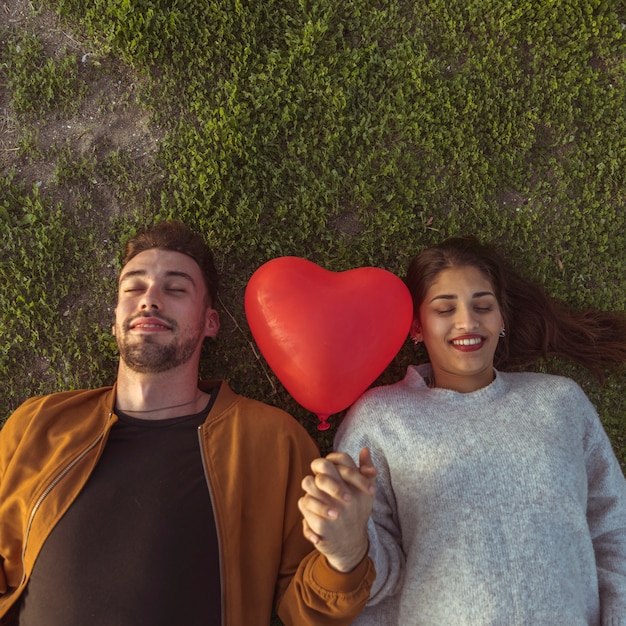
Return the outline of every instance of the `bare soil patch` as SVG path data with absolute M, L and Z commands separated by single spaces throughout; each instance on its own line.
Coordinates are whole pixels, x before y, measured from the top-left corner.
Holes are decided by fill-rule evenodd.
M 92 49 L 92 44 L 62 23 L 59 17 L 51 10 L 35 6 L 28 0 L 0 0 L 0 20 L 3 25 L 0 33 L 7 36 L 21 32 L 36 35 L 43 45 L 47 55 L 53 58 L 72 53 L 78 58 L 78 77 L 88 87 L 78 109 L 72 116 L 62 116 L 57 110 L 36 119 L 19 119 L 11 105 L 11 95 L 0 73 L 0 175 L 7 176 L 12 173 L 14 180 L 30 188 L 34 185 L 64 206 L 72 207 L 84 192 L 87 184 L 94 215 L 104 218 L 120 214 L 125 210 L 119 203 L 119 190 L 99 174 L 97 165 L 87 181 L 73 180 L 66 184 L 58 181 L 59 155 L 69 153 L 74 161 L 97 163 L 115 154 L 123 155 L 123 161 L 149 178 L 142 182 L 145 188 L 151 184 L 151 165 L 158 151 L 163 132 L 152 124 L 150 113 L 137 102 L 141 78 L 117 60 Z M 25 148 L 24 136 L 29 138 L 29 146 Z

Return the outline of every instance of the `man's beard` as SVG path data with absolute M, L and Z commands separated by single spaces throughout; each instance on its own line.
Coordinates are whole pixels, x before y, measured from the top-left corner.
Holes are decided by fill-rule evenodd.
M 116 330 L 116 336 L 120 357 L 131 370 L 140 373 L 161 373 L 175 368 L 188 362 L 192 357 L 203 338 L 200 331 L 194 335 L 183 339 L 180 343 L 161 344 L 154 340 L 156 338 L 149 336 L 145 336 L 138 342 L 127 342 L 130 323 L 126 322 L 124 326 L 125 331 Z M 173 321 L 167 320 L 173 331 L 177 330 L 177 325 Z

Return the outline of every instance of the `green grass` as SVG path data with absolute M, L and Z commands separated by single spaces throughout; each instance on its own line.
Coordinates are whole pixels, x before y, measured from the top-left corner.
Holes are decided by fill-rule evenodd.
M 0 319 L 0 367 L 4 380 L 2 409 L 6 417 L 27 395 L 37 395 L 56 390 L 104 384 L 113 374 L 111 344 L 108 330 L 96 324 L 91 314 L 98 309 L 92 299 L 102 295 L 102 279 L 112 280 L 113 276 L 96 265 L 104 260 L 97 250 L 92 233 L 82 228 L 79 216 L 69 214 L 67 210 L 43 199 L 37 190 L 23 190 L 9 180 L 0 182 L 0 229 L 2 236 L 2 250 L 0 254 L 0 271 L 2 315 Z M 85 250 L 93 257 L 85 262 Z
M 6 43 L 6 60 L 2 65 L 6 78 L 6 85 L 11 95 L 11 105 L 17 114 L 24 116 L 50 111 L 58 112 L 59 116 L 66 115 L 77 110 L 86 91 L 86 87 L 79 79 L 77 75 L 76 57 L 63 50 L 58 58 L 47 57 L 43 44 L 35 34 L 23 33 L 18 36 L 11 36 Z
M 61 214 L 53 195 L 5 183 L 0 216 L 0 237 L 11 244 L 1 255 L 2 412 L 9 414 L 27 396 L 73 386 L 92 386 L 114 377 L 115 359 L 105 302 L 112 306 L 116 252 L 122 239 L 140 225 L 165 216 L 183 219 L 204 233 L 214 248 L 223 277 L 222 334 L 207 349 L 202 372 L 227 377 L 237 390 L 285 407 L 306 425 L 325 450 L 335 429 L 322 436 L 315 429 L 315 418 L 294 404 L 255 352 L 242 307 L 245 284 L 256 267 L 277 255 L 300 255 L 336 271 L 368 264 L 400 273 L 418 250 L 451 234 L 472 233 L 501 244 L 521 271 L 543 282 L 551 293 L 577 304 L 625 311 L 626 203 L 626 12 L 623 6 L 594 0 L 530 1 L 474 0 L 384 1 L 276 0 L 263 3 L 101 0 L 51 0 L 47 4 L 66 17 L 101 54 L 120 58 L 141 78 L 141 101 L 166 134 L 156 166 L 158 183 L 139 193 L 136 179 L 126 174 L 124 154 L 101 162 L 58 146 L 56 185 L 89 188 L 91 176 L 102 176 L 113 188 L 125 210 L 105 220 Z M 33 121 L 50 110 L 62 117 L 85 96 L 74 56 L 45 61 L 33 36 L 11 33 L 11 44 L 2 51 L 3 82 L 24 122 L 24 149 L 37 140 Z M 626 465 L 626 408 L 622 399 L 626 372 L 619 367 L 601 389 L 582 371 L 552 362 L 549 370 L 573 374 L 593 398 L 622 463 Z M 408 344 L 381 381 L 395 380 L 413 356 Z

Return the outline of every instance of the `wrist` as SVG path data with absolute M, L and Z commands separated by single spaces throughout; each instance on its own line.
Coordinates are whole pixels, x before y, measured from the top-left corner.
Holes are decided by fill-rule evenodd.
M 335 571 L 342 573 L 347 574 L 356 569 L 367 556 L 369 551 L 369 542 L 367 539 L 364 544 L 358 551 L 354 551 L 352 554 L 343 556 L 330 556 L 326 555 L 326 559 L 330 567 Z

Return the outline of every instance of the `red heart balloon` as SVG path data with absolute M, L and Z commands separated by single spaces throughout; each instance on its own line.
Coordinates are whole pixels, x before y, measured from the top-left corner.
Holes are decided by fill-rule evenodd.
M 296 257 L 281 257 L 263 264 L 252 276 L 245 291 L 245 310 L 250 329 L 259 348 L 271 368 L 293 398 L 304 407 L 317 414 L 321 421 L 319 429 L 326 430 L 328 416 L 349 407 L 376 379 L 399 351 L 409 332 L 413 313 L 412 299 L 406 286 L 397 276 L 383 269 L 368 267 L 339 272 L 328 271 L 309 261 Z

